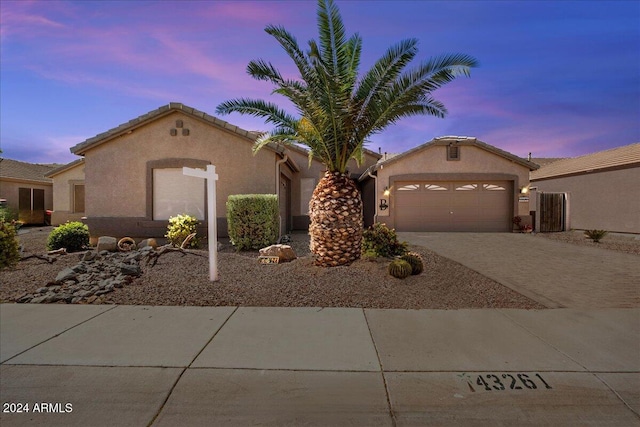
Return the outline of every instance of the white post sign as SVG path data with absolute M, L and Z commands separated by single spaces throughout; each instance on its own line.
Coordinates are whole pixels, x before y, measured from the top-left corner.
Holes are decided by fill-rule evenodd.
M 207 165 L 206 170 L 183 167 L 183 175 L 205 178 L 207 185 L 207 204 L 208 240 L 210 281 L 214 282 L 218 280 L 217 257 L 217 233 L 216 220 L 216 187 L 215 183 L 219 176 L 216 174 L 214 165 Z

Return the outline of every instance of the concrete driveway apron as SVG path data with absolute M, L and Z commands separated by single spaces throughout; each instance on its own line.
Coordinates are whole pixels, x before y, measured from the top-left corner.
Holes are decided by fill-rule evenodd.
M 543 237 L 529 234 L 501 233 L 442 233 L 402 232 L 397 234 L 401 240 L 430 249 L 442 256 L 453 260 L 486 276 L 550 308 L 621 308 L 640 307 L 640 256 L 592 247 L 580 246 L 548 240 Z

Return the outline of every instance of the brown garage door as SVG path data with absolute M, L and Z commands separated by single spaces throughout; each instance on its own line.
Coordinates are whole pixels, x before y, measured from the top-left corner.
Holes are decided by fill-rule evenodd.
M 513 208 L 512 183 L 507 181 L 489 182 L 485 181 L 465 182 L 421 182 L 396 182 L 394 186 L 396 229 L 400 231 L 479 231 L 483 232 L 510 231 L 512 227 L 511 222 Z

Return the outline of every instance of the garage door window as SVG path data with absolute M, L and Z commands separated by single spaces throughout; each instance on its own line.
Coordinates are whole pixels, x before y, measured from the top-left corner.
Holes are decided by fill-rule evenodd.
M 506 191 L 506 188 L 502 186 L 494 184 L 483 184 L 483 189 L 486 191 Z
M 448 191 L 448 188 L 441 185 L 435 184 L 425 184 L 425 189 L 428 191 Z
M 456 185 L 455 191 L 474 191 L 478 189 L 478 184 L 459 184 L 461 185 Z
M 421 189 L 419 184 L 408 184 L 406 185 L 400 186 L 398 189 L 398 191 L 413 191 Z

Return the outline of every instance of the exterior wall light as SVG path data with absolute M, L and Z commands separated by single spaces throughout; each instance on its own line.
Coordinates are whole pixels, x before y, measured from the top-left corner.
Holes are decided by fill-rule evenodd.
M 520 193 L 523 194 L 527 194 L 529 191 L 529 187 L 527 186 L 520 188 Z
M 386 187 L 385 186 L 384 191 L 383 193 L 385 197 L 388 197 L 390 195 L 390 191 L 388 187 Z
M 389 207 L 387 203 L 387 200 L 383 198 L 384 199 L 380 199 L 379 209 L 382 211 L 386 210 Z

